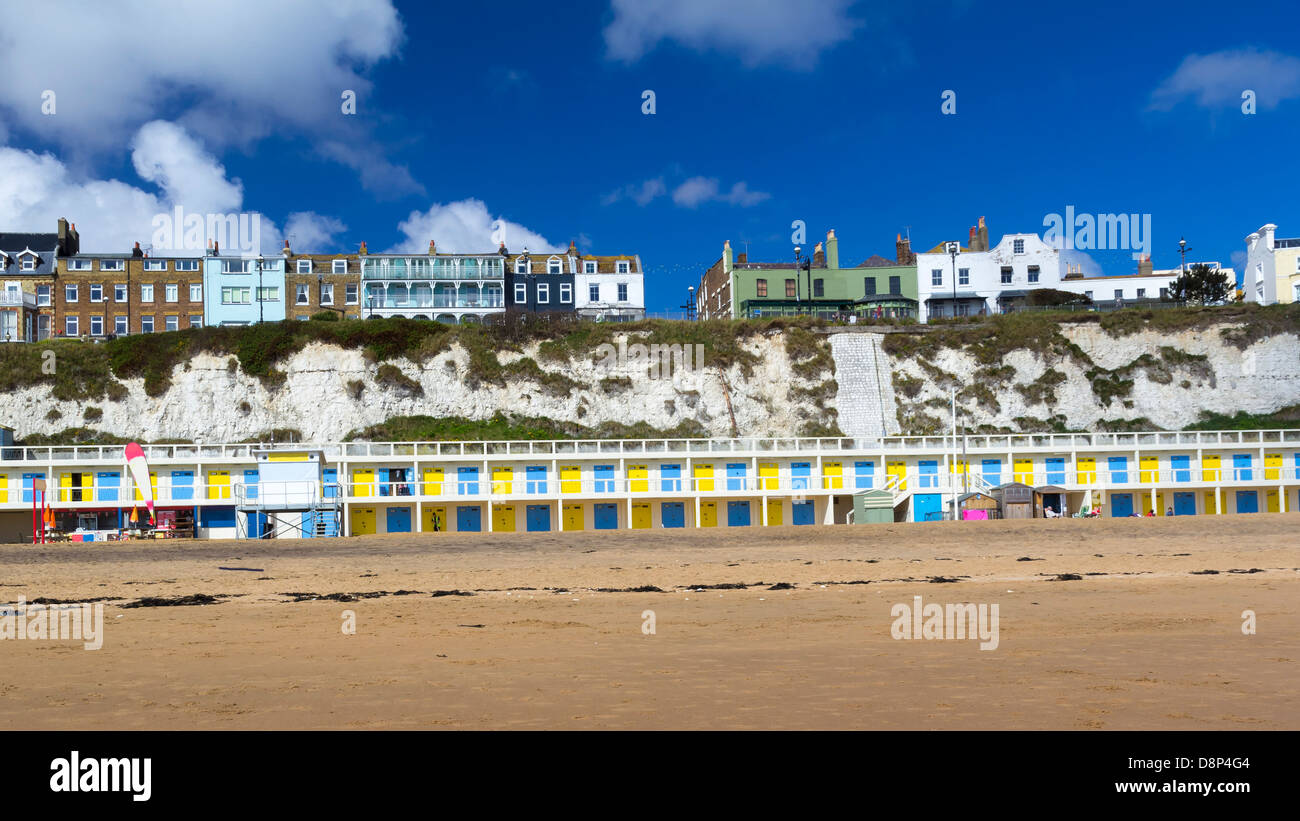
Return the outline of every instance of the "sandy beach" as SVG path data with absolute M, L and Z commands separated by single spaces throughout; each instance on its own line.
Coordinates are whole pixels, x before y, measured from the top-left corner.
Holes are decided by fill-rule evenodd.
M 0 602 L 105 599 L 103 649 L 87 652 L 77 640 L 0 640 L 0 727 L 7 729 L 303 729 L 363 728 L 650 729 L 1299 729 L 1300 716 L 1300 513 L 1239 516 L 527 534 L 433 534 L 269 542 L 187 542 L 0 547 Z M 898 640 L 891 636 L 893 605 L 926 602 L 999 605 L 999 646 L 981 651 L 978 640 Z M 217 604 L 127 607 L 145 597 L 169 598 L 211 595 Z M 1256 634 L 1242 634 L 1244 610 L 1257 614 Z M 344 633 L 346 610 L 355 614 L 355 634 Z M 655 633 L 642 632 L 652 610 Z

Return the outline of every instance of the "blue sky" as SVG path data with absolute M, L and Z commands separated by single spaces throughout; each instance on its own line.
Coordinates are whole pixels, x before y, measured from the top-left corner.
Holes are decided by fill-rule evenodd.
M 638 252 L 647 266 L 649 309 L 674 310 L 727 240 L 757 261 L 791 258 L 791 221 L 805 220 L 810 245 L 835 227 L 845 264 L 892 253 L 894 235 L 910 228 L 914 250 L 965 235 L 978 216 L 987 217 L 993 241 L 1012 231 L 1041 232 L 1050 212 L 1151 214 L 1155 267 L 1176 267 L 1178 237 L 1187 236 L 1194 258 L 1232 263 L 1247 234 L 1269 221 L 1285 236 L 1300 235 L 1294 184 L 1300 103 L 1300 14 L 1293 2 L 1185 3 L 1094 3 L 1068 18 L 1029 2 L 882 4 L 841 0 L 577 0 L 572 2 L 414 3 L 380 0 L 232 0 L 201 26 L 173 3 L 131 0 L 125 13 L 69 1 L 0 11 L 0 230 L 49 230 L 59 214 L 76 221 L 89 250 L 118 250 L 137 239 L 148 245 L 151 216 L 179 204 L 192 211 L 256 210 L 301 250 L 420 248 L 434 237 L 445 250 L 491 249 L 491 221 L 505 219 L 507 245 L 540 249 L 573 241 L 596 253 Z M 1092 251 L 1092 263 L 1109 274 L 1134 271 L 1131 251 Z M 150 32 L 128 58 L 114 60 L 103 50 L 129 49 L 138 32 Z M 340 113 L 340 92 L 357 91 L 357 115 Z M 1242 113 L 1242 90 L 1256 92 L 1256 114 Z M 941 113 L 942 92 L 956 92 L 956 114 Z M 655 91 L 656 113 L 642 114 L 642 91 Z M 57 94 L 54 114 L 39 111 L 44 91 Z

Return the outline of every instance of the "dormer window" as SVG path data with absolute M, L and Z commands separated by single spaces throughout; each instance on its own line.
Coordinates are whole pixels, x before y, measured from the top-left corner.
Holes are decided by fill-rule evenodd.
M 589 274 L 597 274 L 597 262 L 593 261 L 584 261 L 584 273 Z
M 92 264 L 91 260 L 85 259 L 70 259 L 67 264 L 69 271 L 88 271 L 92 269 Z
M 616 272 L 619 274 L 626 274 L 630 272 L 630 263 L 627 261 L 621 260 L 616 263 Z
M 332 261 L 332 274 L 347 274 L 347 259 L 336 259 Z
M 312 273 L 312 261 L 308 259 L 301 259 L 296 261 L 296 267 L 297 273 L 301 275 Z
M 1025 239 L 1015 239 L 1013 242 L 1013 253 L 1017 255 L 1025 253 Z
M 167 271 L 167 264 L 166 260 L 146 260 L 144 263 L 144 270 L 149 271 Z M 105 268 L 102 270 L 115 270 L 110 268 Z
M 548 274 L 557 275 L 561 273 L 562 269 L 561 262 L 558 257 L 552 257 L 548 260 L 547 267 Z
M 516 259 L 515 268 L 515 273 L 520 275 L 528 273 L 527 265 L 523 257 L 521 257 Z
M 100 271 L 123 271 L 125 267 L 125 261 L 121 259 L 108 259 L 100 261 Z
M 29 251 L 20 255 L 20 270 L 25 271 L 35 271 L 38 263 L 38 258 L 36 254 Z

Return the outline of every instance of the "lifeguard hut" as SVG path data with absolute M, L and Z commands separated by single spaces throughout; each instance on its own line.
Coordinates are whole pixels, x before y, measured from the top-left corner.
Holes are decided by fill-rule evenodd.
M 239 483 L 233 488 L 237 506 L 236 526 L 238 538 L 302 538 L 336 536 L 341 535 L 342 501 L 339 484 L 324 480 L 324 455 L 322 451 L 268 449 L 253 450 L 258 466 L 256 481 Z

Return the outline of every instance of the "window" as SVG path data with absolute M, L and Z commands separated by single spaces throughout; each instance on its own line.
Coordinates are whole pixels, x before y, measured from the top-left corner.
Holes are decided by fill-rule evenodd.
M 252 273 L 256 271 L 256 261 L 251 259 L 228 259 L 222 261 L 222 273 Z
M 824 297 L 824 279 L 816 279 L 813 283 L 813 297 Z
M 600 300 L 599 291 L 600 287 L 599 284 L 591 284 L 589 287 L 589 300 L 592 302 L 597 302 Z
M 319 301 L 321 305 L 333 305 L 333 294 L 334 288 L 333 284 L 322 283 L 320 286 L 320 290 Z
M 931 274 L 931 283 L 932 287 L 937 287 L 942 285 L 943 278 L 942 277 L 942 269 L 932 269 Z
M 1013 254 L 1023 254 L 1025 251 L 1025 241 L 1022 239 L 1017 239 L 1013 241 Z
M 345 304 L 350 305 L 354 305 L 358 304 L 358 283 L 349 283 L 345 285 Z
M 345 259 L 337 259 L 332 261 L 332 272 L 335 274 L 346 274 L 347 272 L 348 261 Z
M 309 302 L 308 284 L 304 283 L 298 283 L 295 288 L 295 305 L 307 305 Z
M 47 285 L 38 285 L 36 290 L 37 304 L 39 306 L 49 306 L 51 303 L 51 286 Z
M 202 302 L 202 283 L 191 283 L 189 286 L 189 301 L 194 302 Z
M 179 285 L 174 283 L 170 283 L 165 285 L 165 301 L 169 303 L 176 303 L 179 299 Z
M 569 283 L 561 283 L 559 287 L 560 299 L 561 304 L 568 304 L 572 303 L 572 285 Z
M 79 335 L 79 330 L 78 325 L 79 317 L 75 316 L 67 316 L 65 319 L 65 335 L 69 337 L 75 337 Z
M 523 304 L 527 302 L 527 287 L 525 283 L 516 283 L 514 287 L 514 300 L 516 304 Z
M 257 288 L 257 298 L 259 302 L 275 301 L 279 301 L 279 290 L 278 286 L 268 286 Z
M 1084 294 L 1086 298 L 1090 301 L 1094 300 L 1093 299 L 1093 291 L 1089 290 L 1084 292 Z
M 149 271 L 167 271 L 167 265 L 165 260 L 154 260 L 150 259 L 144 261 L 144 270 Z
M 874 296 L 876 293 L 876 280 L 872 277 L 864 277 L 864 296 Z
M 114 301 L 120 303 L 125 303 L 128 299 L 128 291 L 126 283 L 120 283 L 118 284 L 114 284 Z
M 630 263 L 627 261 L 618 261 L 616 264 L 616 273 L 621 274 L 626 274 L 630 272 Z
M 785 297 L 788 299 L 797 298 L 797 287 L 795 279 L 785 279 Z
M 1168 287 L 1163 287 L 1159 289 L 1159 296 L 1161 300 L 1166 300 L 1169 296 Z
M 763 298 L 767 296 L 767 283 L 766 279 L 758 279 L 756 282 L 756 297 Z
M 195 272 L 199 270 L 199 264 L 197 260 L 177 260 L 175 263 L 175 270 L 179 272 Z
M 103 302 L 103 288 L 102 284 L 89 284 L 89 301 L 93 303 Z
M 165 318 L 165 331 L 174 331 L 179 330 L 179 317 L 176 315 L 167 315 Z
M 970 282 L 970 268 L 960 268 L 958 271 L 958 284 L 961 286 L 969 286 Z
M 557 275 L 561 274 L 561 263 L 559 259 L 553 258 L 548 261 L 548 269 L 547 267 L 548 274 Z
M 1136 290 L 1136 295 L 1138 299 L 1145 298 L 1145 288 L 1140 288 Z
M 189 324 L 191 328 L 197 328 L 203 326 L 203 320 L 201 315 L 189 315 Z
M 151 315 L 141 315 L 141 329 L 142 333 L 153 333 L 154 329 L 154 317 Z
M 250 304 L 250 288 L 246 287 L 226 286 L 222 288 L 222 304 Z
M 549 303 L 549 285 L 545 283 L 541 283 L 537 285 L 537 299 L 538 303 Z
M 1028 266 L 1028 283 L 1038 283 L 1040 274 L 1040 266 Z
M 119 315 L 114 317 L 114 333 L 118 335 L 126 335 L 128 332 L 128 318 L 125 316 Z
M 78 300 L 78 285 L 74 284 L 65 284 L 65 301 L 69 303 L 76 303 Z
M 515 272 L 517 274 L 524 274 L 529 273 L 524 259 L 521 257 L 516 259 Z
M 114 259 L 110 260 L 100 260 L 100 271 L 123 271 L 125 268 L 125 261 L 121 259 Z
M 104 318 L 101 316 L 92 316 L 90 319 L 90 332 L 92 336 L 102 336 L 104 327 Z
M 620 283 L 617 285 L 618 293 L 618 301 L 625 302 L 628 300 L 628 285 L 625 283 Z
M 1122 289 L 1114 289 L 1114 299 L 1117 301 L 1123 301 L 1123 293 Z
M 85 259 L 73 259 L 68 261 L 68 271 L 87 271 L 91 270 L 92 266 L 91 260 Z
M 296 261 L 296 269 L 298 274 L 308 274 L 312 273 L 312 261 L 307 259 L 301 259 Z
M 589 274 L 593 274 L 597 273 L 597 263 L 594 261 L 584 261 L 584 273 Z
M 141 302 L 152 303 L 154 299 L 154 284 L 141 284 Z
M 1003 266 L 1001 269 L 1001 284 L 1011 284 L 1013 272 L 1011 266 Z
M 889 281 L 890 283 L 890 295 L 896 295 L 901 294 L 901 276 L 891 276 Z
M 21 266 L 21 270 L 26 271 L 34 271 L 36 268 L 36 258 L 31 255 L 26 255 L 22 257 Z

